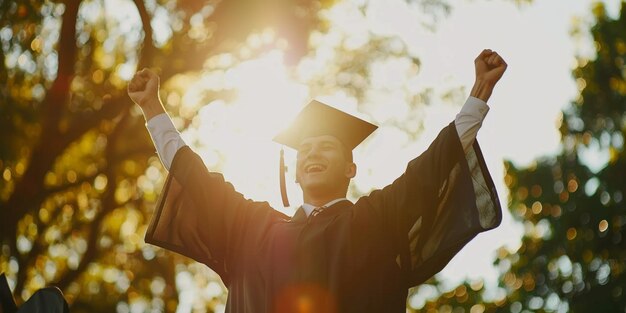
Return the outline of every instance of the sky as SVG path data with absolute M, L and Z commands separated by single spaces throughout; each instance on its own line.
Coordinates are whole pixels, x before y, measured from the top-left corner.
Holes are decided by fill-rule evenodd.
M 489 101 L 491 109 L 478 135 L 489 168 L 497 184 L 497 188 L 504 209 L 508 198 L 507 190 L 503 182 L 503 159 L 512 160 L 517 166 L 528 166 L 535 158 L 552 155 L 558 152 L 560 135 L 557 130 L 561 110 L 576 97 L 578 91 L 570 72 L 576 64 L 575 55 L 593 56 L 589 37 L 578 42 L 569 36 L 576 18 L 586 25 L 591 23 L 591 1 L 535 1 L 530 5 L 518 6 L 511 2 L 499 1 L 482 1 L 462 2 L 455 6 L 450 17 L 441 23 L 439 29 L 429 40 L 432 44 L 425 51 L 424 59 L 426 64 L 423 75 L 443 80 L 453 72 L 459 82 L 470 82 L 473 72 L 464 65 L 472 61 L 473 53 L 484 47 L 495 50 L 502 55 L 509 65 L 507 71 Z M 509 212 L 505 210 L 502 224 L 496 229 L 480 235 L 450 262 L 441 275 L 452 284 L 465 277 L 486 279 L 489 286 L 495 283 L 497 272 L 490 266 L 495 257 L 495 249 L 504 245 L 514 250 L 519 246 L 522 224 L 511 220 Z M 619 1 L 606 1 L 608 15 L 615 16 L 619 11 Z M 597 164 L 599 158 L 591 157 L 586 161 Z
M 412 84 L 415 89 L 432 88 L 437 96 L 452 87 L 465 87 L 465 98 L 469 92 L 474 78 L 473 60 L 484 47 L 497 51 L 509 65 L 488 103 L 491 109 L 477 137 L 496 185 L 504 210 L 502 226 L 478 236 L 455 257 L 439 276 L 452 286 L 463 279 L 486 279 L 486 286 L 495 286 L 498 272 L 492 265 L 496 249 L 503 246 L 514 252 L 519 246 L 523 224 L 513 221 L 507 209 L 507 190 L 503 182 L 503 160 L 509 160 L 520 166 L 529 166 L 535 158 L 558 154 L 560 137 L 557 131 L 561 110 L 577 96 L 577 87 L 570 74 L 576 63 L 575 55 L 593 56 L 589 38 L 573 39 L 570 35 L 575 20 L 586 25 L 592 22 L 590 13 L 592 2 L 587 0 L 559 1 L 535 1 L 530 4 L 518 5 L 513 1 L 458 1 L 453 3 L 450 15 L 439 20 L 434 31 L 424 28 L 418 22 L 424 13 L 400 0 L 372 1 L 365 17 L 360 17 L 351 13 L 360 0 L 339 2 L 326 16 L 331 19 L 338 33 L 352 33 L 351 40 L 359 42 L 359 33 L 370 31 L 380 34 L 395 34 L 401 38 L 412 55 L 419 56 L 421 64 L 418 74 L 402 84 Z M 196 142 L 196 147 L 209 167 L 222 159 L 224 176 L 245 196 L 257 200 L 267 200 L 277 209 L 291 215 L 300 203 L 301 194 L 295 183 L 288 186 L 292 208 L 282 208 L 278 191 L 277 162 L 279 146 L 271 143 L 271 139 L 299 109 L 293 102 L 305 104 L 309 98 L 316 98 L 362 118 L 383 120 L 407 113 L 403 107 L 379 106 L 365 114 L 358 111 L 355 99 L 339 91 L 313 95 L 303 83 L 294 82 L 281 67 L 281 54 L 268 54 L 255 60 L 238 65 L 220 74 L 207 77 L 188 90 L 201 89 L 203 84 L 214 84 L 216 80 L 241 92 L 232 104 L 217 100 L 200 109 L 198 127 L 184 133 L 186 140 Z M 463 103 L 434 102 L 419 113 L 425 127 L 417 141 L 410 141 L 407 136 L 394 128 L 382 127 L 370 138 L 364 148 L 356 148 L 355 159 L 360 169 L 353 186 L 362 191 L 382 187 L 401 174 L 409 160 L 424 150 L 442 128 L 453 119 Z M 331 34 L 318 40 L 317 59 L 301 62 L 301 71 L 323 67 L 321 59 L 333 59 L 329 47 L 336 43 L 338 35 Z M 401 62 L 384 65 L 380 74 L 383 78 L 406 74 L 407 70 Z M 618 13 L 619 1 L 606 1 L 609 15 Z M 193 92 L 188 92 L 188 103 L 193 103 Z M 389 99 L 375 95 L 366 100 Z M 295 155 L 286 150 L 287 159 L 294 159 Z
M 498 271 L 492 264 L 498 248 L 504 246 L 513 252 L 518 248 L 524 226 L 511 218 L 507 206 L 508 191 L 503 182 L 503 160 L 510 160 L 518 166 L 528 166 L 537 158 L 558 153 L 560 136 L 557 130 L 561 110 L 577 96 L 577 86 L 570 73 L 576 64 L 575 55 L 593 57 L 589 38 L 573 39 L 570 34 L 576 20 L 581 23 L 584 31 L 591 22 L 591 0 L 559 1 L 535 1 L 530 4 L 518 5 L 513 1 L 456 1 L 449 16 L 440 19 L 434 31 L 426 29 L 415 23 L 423 14 L 400 0 L 372 1 L 365 18 L 350 15 L 351 7 L 361 1 L 342 1 L 327 16 L 335 20 L 334 26 L 344 32 L 357 33 L 370 30 L 380 34 L 395 34 L 405 42 L 411 54 L 419 56 L 421 63 L 419 74 L 408 82 L 420 88 L 433 88 L 435 94 L 442 94 L 450 87 L 465 87 L 466 97 L 474 78 L 473 60 L 483 48 L 496 50 L 510 66 L 488 102 L 490 109 L 478 136 L 489 169 L 496 183 L 504 211 L 502 224 L 496 229 L 479 235 L 462 250 L 438 276 L 451 288 L 464 279 L 483 279 L 491 295 L 496 296 Z M 271 54 L 226 71 L 222 78 L 226 84 L 239 89 L 241 93 L 235 102 L 228 104 L 218 101 L 199 110 L 201 117 L 197 129 L 184 134 L 189 141 L 201 136 L 197 148 L 207 164 L 217 163 L 221 154 L 229 157 L 223 164 L 223 173 L 247 198 L 267 200 L 276 208 L 291 215 L 300 203 L 301 195 L 295 183 L 288 186 L 292 208 L 282 208 L 277 185 L 277 145 L 267 142 L 298 110 L 292 102 L 306 103 L 307 99 L 316 98 L 365 119 L 387 118 L 408 113 L 402 109 L 386 107 L 363 114 L 357 110 L 357 101 L 341 92 L 313 96 L 304 84 L 293 81 L 280 69 L 281 56 Z M 355 160 L 361 169 L 354 185 L 360 190 L 382 187 L 401 174 L 408 160 L 423 151 L 440 130 L 452 120 L 463 103 L 434 102 L 420 113 L 425 128 L 416 142 L 411 142 L 397 129 L 381 127 L 364 148 L 355 150 Z M 324 46 L 333 45 L 334 36 L 321 38 L 317 56 L 332 55 Z M 383 67 L 387 75 L 407 72 L 400 64 Z M 615 16 L 619 7 L 619 1 L 606 1 L 609 14 Z M 231 128 L 235 119 L 244 120 L 243 126 Z M 593 157 L 588 162 L 604 163 Z M 294 154 L 287 151 L 286 155 L 294 160 Z M 424 299 L 414 299 L 417 306 Z M 322 67 L 319 63 L 308 67 Z
M 364 191 L 383 186 L 402 173 L 408 161 L 424 150 L 442 128 L 454 119 L 470 89 L 474 78 L 473 59 L 485 48 L 496 50 L 510 65 L 488 102 L 491 109 L 477 137 L 497 188 L 503 209 L 503 222 L 498 228 L 479 235 L 462 250 L 439 275 L 450 288 L 464 279 L 484 279 L 488 290 L 495 294 L 498 272 L 492 265 L 497 248 L 504 246 L 513 252 L 518 248 L 524 225 L 512 219 L 507 208 L 508 191 L 503 182 L 503 160 L 510 160 L 518 166 L 529 166 L 536 158 L 558 154 L 560 137 L 557 130 L 561 110 L 576 97 L 578 90 L 570 72 L 576 65 L 576 55 L 593 57 L 592 45 L 588 36 L 575 40 L 570 34 L 576 20 L 585 31 L 591 23 L 591 0 L 573 0 L 561 1 L 535 0 L 528 4 L 497 0 L 448 1 L 452 6 L 450 14 L 439 19 L 434 30 L 426 29 L 418 22 L 426 17 L 420 9 L 401 0 L 371 1 L 365 16 L 353 14 L 355 7 L 365 0 L 343 0 L 324 16 L 334 21 L 335 33 L 311 37 L 318 45 L 315 59 L 303 60 L 298 70 L 303 78 L 312 75 L 334 56 L 331 48 L 342 34 L 352 33 L 350 44 L 356 46 L 363 44 L 363 33 L 394 34 L 403 40 L 410 54 L 419 57 L 421 63 L 418 74 L 413 73 L 411 65 L 400 60 L 380 65 L 377 73 L 382 77 L 373 79 L 404 91 L 432 88 L 437 96 L 454 87 L 464 87 L 465 94 L 455 102 L 434 100 L 418 112 L 424 128 L 416 142 L 392 127 L 382 127 L 370 138 L 365 147 L 355 150 L 355 160 L 361 167 L 352 187 Z M 327 94 L 313 94 L 304 83 L 293 81 L 282 64 L 281 53 L 269 53 L 259 58 L 191 81 L 179 81 L 187 90 L 181 99 L 169 99 L 168 109 L 189 107 L 188 113 L 197 117 L 189 130 L 182 135 L 202 157 L 209 168 L 220 163 L 225 177 L 245 196 L 257 200 L 267 200 L 273 207 L 291 215 L 300 203 L 301 195 L 295 183 L 288 186 L 292 207 L 282 208 L 278 187 L 278 145 L 271 143 L 271 139 L 300 108 L 292 103 L 305 104 L 308 99 L 315 98 L 368 120 L 384 121 L 413 113 L 400 105 L 396 107 L 377 105 L 379 101 L 402 102 L 389 94 L 378 94 L 376 90 L 360 107 L 370 108 L 367 115 L 357 109 L 358 102 L 346 93 L 336 90 Z M 240 90 L 237 98 L 231 103 L 217 100 L 194 109 L 202 88 L 220 86 Z M 620 4 L 619 0 L 605 0 L 609 16 L 616 16 Z M 251 46 L 273 38 L 273 33 L 265 32 L 250 39 Z M 153 24 L 156 33 L 167 33 L 167 21 L 158 18 Z M 602 155 L 585 156 L 589 164 L 600 166 L 606 161 Z M 209 61 L 227 67 L 233 62 L 226 55 Z M 383 78 L 398 76 L 408 78 L 404 81 L 389 82 Z M 295 153 L 286 150 L 289 165 L 294 165 Z M 181 297 L 194 298 L 188 287 Z M 188 308 L 185 301 L 181 301 L 180 312 Z M 293 181 L 293 172 L 289 172 L 288 180 Z M 185 285 L 184 276 L 179 283 Z

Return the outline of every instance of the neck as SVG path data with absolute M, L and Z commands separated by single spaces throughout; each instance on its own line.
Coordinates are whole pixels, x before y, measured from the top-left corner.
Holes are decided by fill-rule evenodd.
M 304 203 L 307 203 L 317 207 L 322 206 L 333 200 L 346 197 L 346 193 L 341 193 L 337 192 L 339 193 L 326 194 L 322 195 L 317 195 L 309 193 L 305 193 L 304 196 Z

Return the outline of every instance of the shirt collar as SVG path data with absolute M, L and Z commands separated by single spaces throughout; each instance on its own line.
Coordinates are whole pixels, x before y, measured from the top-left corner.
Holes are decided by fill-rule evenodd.
M 303 203 L 302 206 L 303 209 L 306 214 L 307 218 L 311 213 L 316 207 L 316 206 L 307 203 Z M 320 207 L 329 207 L 340 201 L 347 200 L 347 198 L 343 197 L 345 198 L 339 198 L 331 201 Z

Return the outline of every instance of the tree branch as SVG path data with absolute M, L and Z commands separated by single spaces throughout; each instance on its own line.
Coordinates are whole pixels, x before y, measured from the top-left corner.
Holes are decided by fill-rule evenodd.
M 143 0 L 133 0 L 138 10 L 144 32 L 144 36 L 143 45 L 139 59 L 138 57 L 139 62 L 137 68 L 139 69 L 147 66 L 154 55 L 156 50 L 152 41 L 153 35 L 153 31 L 150 22 L 151 22 L 151 18 L 147 11 Z
M 41 251 L 43 251 L 44 245 L 42 242 L 45 239 L 42 237 L 38 237 L 33 241 L 33 245 L 30 251 L 26 255 L 22 255 L 16 252 L 17 261 L 20 269 L 17 274 L 16 285 L 14 289 L 14 294 L 19 296 L 22 292 L 26 281 L 27 271 L 26 269 L 30 268 L 35 262 L 37 258 Z M 62 206 L 58 206 L 53 212 L 50 217 L 50 221 L 55 221 L 62 211 Z M 43 222 L 39 219 L 37 221 L 37 228 L 40 234 L 44 234 L 46 230 L 42 230 L 43 226 Z
M 43 136 L 53 130 L 58 133 L 58 124 L 61 114 L 65 108 L 69 94 L 70 83 L 73 77 L 75 63 L 77 54 L 76 37 L 76 24 L 81 0 L 66 0 L 64 3 L 66 8 L 63 17 L 58 46 L 58 67 L 57 76 L 43 102 L 44 112 L 44 128 L 46 131 Z
M 84 176 L 82 177 L 73 182 L 62 185 L 46 188 L 44 190 L 41 197 L 44 199 L 50 195 L 59 192 L 63 191 L 70 188 L 78 186 L 85 182 L 95 179 L 100 173 L 101 175 L 101 171 L 98 171 L 94 173 L 95 174 Z
M 0 234 L 3 241 L 8 243 L 12 253 L 16 253 L 16 223 L 29 211 L 40 204 L 30 196 L 39 194 L 43 188 L 43 177 L 52 164 L 63 148 L 57 148 L 59 139 L 58 130 L 58 122 L 69 94 L 69 86 L 74 68 L 76 57 L 76 23 L 81 0 L 67 0 L 60 33 L 58 55 L 59 55 L 57 76 L 42 104 L 44 108 L 42 126 L 43 132 L 38 142 L 33 148 L 29 165 L 21 179 L 16 183 L 14 191 L 7 200 L 4 207 L 0 208 Z
M 101 226 L 104 218 L 118 206 L 115 200 L 115 192 L 117 188 L 117 182 L 115 172 L 115 166 L 108 165 L 105 174 L 109 183 L 102 199 L 102 209 L 97 214 L 89 228 L 89 234 L 87 242 L 87 248 L 76 269 L 67 272 L 53 284 L 61 289 L 65 289 L 82 274 L 89 264 L 99 256 L 99 250 L 97 241 L 101 231 Z M 113 159 L 114 151 L 116 143 L 124 128 L 123 125 L 129 120 L 129 115 L 125 114 L 116 124 L 114 130 L 108 135 L 107 145 L 105 155 L 107 159 Z

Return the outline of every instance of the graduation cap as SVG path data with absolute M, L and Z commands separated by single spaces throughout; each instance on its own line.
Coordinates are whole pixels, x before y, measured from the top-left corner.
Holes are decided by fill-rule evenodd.
M 274 141 L 294 149 L 298 150 L 300 144 L 305 138 L 327 135 L 331 135 L 335 137 L 344 145 L 347 150 L 351 151 L 357 146 L 375 130 L 377 126 L 351 115 L 315 100 L 306 105 L 287 128 L 276 135 L 273 139 Z M 281 148 L 280 157 L 280 185 L 282 200 L 285 207 L 289 206 L 288 198 L 286 193 L 285 178 L 284 152 Z

